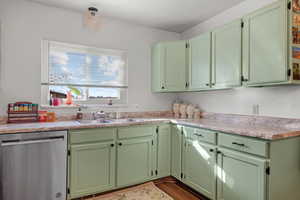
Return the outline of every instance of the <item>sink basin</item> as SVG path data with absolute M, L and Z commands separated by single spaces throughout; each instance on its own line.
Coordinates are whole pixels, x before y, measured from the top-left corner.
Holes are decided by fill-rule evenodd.
M 146 120 L 141 119 L 127 118 L 123 119 L 118 119 L 115 121 L 120 122 L 125 122 L 123 123 L 130 122 L 142 122 Z
M 108 120 L 104 119 L 106 120 L 100 119 L 102 120 L 79 120 L 78 122 L 82 124 L 104 124 L 111 123 L 114 121 L 112 120 Z
M 142 119 L 137 119 L 128 118 L 124 119 L 106 119 L 90 120 L 79 120 L 78 122 L 81 124 L 102 124 L 119 123 L 123 123 L 138 122 L 142 122 L 146 120 Z

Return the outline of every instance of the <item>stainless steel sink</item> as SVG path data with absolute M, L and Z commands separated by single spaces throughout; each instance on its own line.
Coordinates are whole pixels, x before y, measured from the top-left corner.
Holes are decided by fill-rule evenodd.
M 124 119 L 116 119 L 117 122 L 121 123 L 124 122 L 122 123 L 135 122 L 141 122 L 146 121 L 144 119 L 134 118 L 126 118 Z
M 130 118 L 126 118 L 124 119 L 106 119 L 90 120 L 79 120 L 78 122 L 81 124 L 104 124 L 119 123 L 123 123 L 138 122 L 142 122 L 146 120 L 142 119 L 138 119 Z
M 113 120 L 105 120 L 107 119 L 103 120 L 102 119 L 100 120 L 78 120 L 79 123 L 84 124 L 104 124 L 113 123 Z

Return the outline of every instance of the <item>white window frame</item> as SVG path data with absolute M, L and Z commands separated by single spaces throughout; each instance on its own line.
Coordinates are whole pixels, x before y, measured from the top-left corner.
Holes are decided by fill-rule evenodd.
M 54 41 L 48 40 L 42 40 L 41 71 L 41 105 L 45 106 L 49 106 L 49 101 L 50 97 L 49 90 L 49 85 L 51 85 L 49 82 L 49 49 L 51 44 L 57 44 L 61 46 L 65 46 L 68 48 L 73 48 L 89 50 L 93 53 L 98 52 L 101 54 L 105 53 L 109 53 L 113 55 L 120 55 L 124 58 L 125 64 L 124 63 L 125 70 L 124 68 L 125 74 L 125 86 L 120 87 L 120 99 L 111 99 L 113 104 L 122 105 L 127 105 L 128 101 L 128 63 L 127 52 L 122 50 L 105 49 L 83 45 L 80 45 Z M 89 99 L 87 100 L 74 100 L 74 103 L 80 105 L 87 105 L 92 104 L 99 105 L 108 104 L 109 99 Z M 114 85 L 110 88 L 116 88 Z M 84 51 L 85 53 L 88 51 Z M 102 87 L 104 88 L 108 86 Z

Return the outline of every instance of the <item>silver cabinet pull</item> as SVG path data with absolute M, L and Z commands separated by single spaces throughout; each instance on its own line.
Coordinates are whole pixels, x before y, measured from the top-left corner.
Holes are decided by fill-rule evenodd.
M 53 138 L 48 138 L 36 140 L 20 140 L 2 141 L 1 147 L 2 146 L 8 146 L 25 145 L 30 144 L 47 143 L 52 142 L 63 141 L 64 139 L 64 137 L 55 137 Z
M 241 143 L 233 142 L 231 143 L 234 145 L 241 146 L 242 147 L 246 147 L 246 145 Z

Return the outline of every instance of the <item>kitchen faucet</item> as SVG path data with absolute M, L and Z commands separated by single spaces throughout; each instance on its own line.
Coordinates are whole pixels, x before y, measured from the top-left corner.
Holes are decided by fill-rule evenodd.
M 97 111 L 99 112 L 94 112 L 92 113 L 94 121 L 95 120 L 99 120 L 97 119 L 104 120 L 105 120 L 106 116 L 106 113 L 103 111 Z

